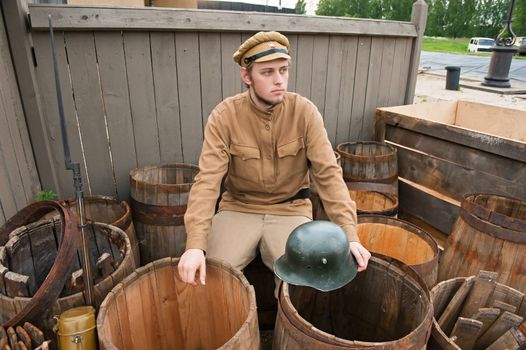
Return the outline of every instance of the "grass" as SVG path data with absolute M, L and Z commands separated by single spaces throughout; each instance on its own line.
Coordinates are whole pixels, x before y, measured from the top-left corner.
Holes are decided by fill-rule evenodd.
M 440 52 L 456 54 L 460 54 L 478 56 L 490 56 L 492 53 L 468 53 L 467 49 L 469 38 L 459 38 L 451 39 L 453 38 L 433 37 L 424 37 L 423 42 L 422 49 L 423 51 Z M 515 58 L 526 59 L 526 56 L 514 56 Z

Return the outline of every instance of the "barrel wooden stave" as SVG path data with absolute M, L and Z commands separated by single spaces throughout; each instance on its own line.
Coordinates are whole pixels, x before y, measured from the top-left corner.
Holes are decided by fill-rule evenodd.
M 135 226 L 139 242 L 141 261 L 143 265 L 160 258 L 172 256 L 179 256 L 184 253 L 186 242 L 186 232 L 183 218 L 188 200 L 189 192 L 199 168 L 195 165 L 179 163 L 154 166 L 148 166 L 135 169 L 130 172 L 131 192 L 131 203 Z
M 402 220 L 381 216 L 370 216 L 359 216 L 357 230 L 358 235 L 362 244 L 370 251 L 392 257 L 401 261 L 412 267 L 422 278 L 426 283 L 427 287 L 430 289 L 437 283 L 439 250 L 436 241 L 428 233 L 416 226 Z
M 178 259 L 163 258 L 138 269 L 110 292 L 101 307 L 97 320 L 100 349 L 219 349 L 230 350 L 259 349 L 260 343 L 254 291 L 241 273 L 218 261 L 207 259 L 207 286 L 194 286 L 184 283 L 179 277 L 177 270 Z
M 358 349 L 367 348 L 390 349 L 424 349 L 431 328 L 432 316 L 432 309 L 427 288 L 421 278 L 407 266 L 390 258 L 373 256 L 366 271 L 359 274 L 355 280 L 340 289 L 326 293 L 319 292 L 311 288 L 294 286 L 284 283 L 281 290 L 274 340 L 274 349 Z
M 96 227 L 96 236 L 105 235 L 112 242 L 114 253 L 120 255 L 120 257 L 115 256 L 116 269 L 109 275 L 97 279 L 97 272 L 94 268 L 95 276 L 94 294 L 96 306 L 100 305 L 108 292 L 118 283 L 135 269 L 135 264 L 131 252 L 131 247 L 128 236 L 119 228 L 102 223 L 88 224 L 88 231 L 92 231 L 92 227 Z M 43 220 L 22 227 L 12 232 L 11 237 L 18 237 L 26 235 L 32 235 L 32 229 L 39 235 L 35 241 L 40 249 L 49 250 L 63 238 L 54 230 L 61 226 L 58 220 Z M 84 297 L 82 292 L 77 292 L 66 296 L 63 291 L 61 295 L 53 305 L 47 314 L 43 316 L 40 322 L 36 322 L 37 326 L 42 329 L 48 339 L 54 338 L 53 327 L 56 323 L 52 316 L 59 315 L 64 311 L 74 307 L 85 305 Z M 0 292 L 0 324 L 12 317 L 22 310 L 30 301 L 31 297 L 12 297 Z M 35 274 L 35 270 L 31 270 L 27 267 L 31 265 L 37 266 L 42 265 L 42 271 L 48 271 L 55 257 L 51 254 L 49 259 L 39 264 L 30 259 L 30 264 L 26 264 L 23 273 L 27 273 L 31 276 Z M 104 247 L 99 243 L 103 241 L 99 237 L 98 244 L 91 244 L 91 247 L 96 247 L 92 251 L 92 266 L 95 264 L 93 252 L 100 248 L 101 252 L 109 252 L 108 246 Z M 71 268 L 71 272 L 80 269 L 80 258 L 78 257 L 75 263 Z M 38 279 L 32 277 L 38 287 L 45 277 L 39 276 Z M 47 236 L 51 235 L 50 239 L 44 241 L 43 236 L 46 232 L 47 227 Z M 36 254 L 34 258 L 39 259 L 42 255 Z M 44 262 L 50 266 L 45 267 Z
M 479 270 L 485 270 L 494 271 L 499 273 L 497 281 L 504 284 L 522 291 L 526 291 L 526 243 L 526 225 L 524 231 L 519 231 L 497 225 L 491 222 L 492 218 L 481 218 L 464 205 L 459 209 L 459 216 L 455 222 L 446 244 L 439 268 L 439 282 L 455 277 L 469 276 L 477 274 Z M 482 211 L 494 213 L 504 216 L 507 223 L 519 225 L 526 218 L 526 202 L 502 196 L 481 194 L 467 195 L 462 202 L 474 203 L 482 207 Z

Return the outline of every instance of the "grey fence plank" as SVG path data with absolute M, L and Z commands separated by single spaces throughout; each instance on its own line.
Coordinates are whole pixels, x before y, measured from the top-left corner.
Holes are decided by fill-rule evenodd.
M 5 215 L 2 203 L 2 199 L 0 197 L 0 225 L 2 225 L 6 222 L 9 217 L 6 218 L 6 215 Z
M 201 80 L 202 102 L 202 107 L 203 125 L 206 125 L 207 120 L 210 113 L 217 104 L 221 102 L 222 98 L 221 53 L 221 38 L 219 33 L 199 33 L 199 46 L 200 64 Z
M 12 185 L 12 181 L 9 172 L 9 167 L 13 167 L 13 161 L 9 159 L 12 158 L 8 153 L 12 153 L 12 147 L 14 146 L 6 141 L 10 141 L 8 128 L 2 127 L 0 131 L 0 200 L 2 201 L 6 216 L 11 216 L 15 214 L 17 210 L 17 199 L 15 195 L 16 187 L 16 183 Z M 7 122 L 4 107 L 2 102 L 0 100 L 0 121 L 4 126 Z
M 60 198 L 72 197 L 74 193 L 72 172 L 65 169 L 63 149 L 55 86 L 49 35 L 48 33 L 33 33 L 33 41 L 37 63 L 36 71 L 42 107 L 52 159 L 52 165 L 56 172 L 59 187 L 55 191 Z M 62 32 L 55 32 L 57 56 L 61 85 L 67 133 L 72 161 L 80 164 L 84 187 L 88 184 L 84 160 L 82 152 L 75 109 L 64 44 L 64 37 Z
M 407 22 L 320 16 L 319 17 L 282 14 L 278 14 L 201 10 L 140 8 L 136 9 L 101 7 L 30 5 L 32 28 L 39 30 L 47 30 L 47 17 L 50 13 L 54 20 L 56 28 L 70 30 L 74 28 L 82 30 L 94 29 L 107 30 L 173 30 L 196 31 L 214 31 L 229 32 L 273 30 L 284 32 L 303 34 L 336 33 L 362 35 L 407 36 L 416 38 L 417 34 L 414 24 Z
M 408 62 L 406 61 L 407 41 L 397 37 L 396 41 L 393 67 L 390 87 L 389 102 L 388 104 L 391 106 L 398 105 L 404 102 L 399 98 L 405 94 L 404 78 L 408 79 L 406 74 L 405 78 L 403 74 L 404 66 L 407 66 Z
M 383 57 L 384 38 L 380 37 L 372 37 L 371 50 L 369 63 L 368 78 L 366 92 L 366 96 L 362 127 L 359 135 L 359 139 L 364 140 L 372 140 L 374 137 L 374 127 L 375 109 L 378 105 L 378 92 L 380 88 L 382 55 Z
M 183 158 L 180 114 L 179 95 L 179 90 L 177 82 L 177 78 L 178 70 L 176 64 L 176 59 L 175 38 L 174 33 L 166 33 L 151 33 L 152 68 L 154 80 L 155 98 L 160 148 L 160 159 L 162 163 L 173 162 L 182 162 Z
M 315 37 L 312 55 L 312 67 L 311 88 L 311 92 L 310 96 L 312 101 L 318 108 L 321 114 L 324 115 L 325 103 L 325 93 L 327 81 L 327 66 L 329 50 L 329 36 L 325 35 Z
M 328 58 L 327 67 L 327 80 L 325 98 L 324 121 L 325 127 L 327 131 L 329 139 L 333 145 L 336 143 L 336 138 L 338 123 L 338 112 L 340 105 L 340 93 L 342 92 L 340 88 L 341 83 L 343 63 L 344 59 L 343 54 L 343 48 L 344 38 L 341 36 L 330 36 L 329 50 L 330 54 Z
M 130 95 L 130 104 L 134 130 L 137 159 L 138 166 L 150 164 L 156 164 L 160 162 L 159 141 L 158 129 L 153 84 L 153 77 L 151 65 L 150 42 L 149 32 L 124 32 L 124 45 L 126 64 L 128 75 L 128 87 Z
M 349 141 L 349 130 L 351 126 L 351 118 L 353 107 L 353 98 L 355 86 L 355 78 L 358 49 L 358 37 L 344 37 L 343 48 L 343 59 L 341 71 L 340 94 L 336 135 L 336 143 L 334 146 L 344 142 Z
M 241 92 L 241 87 L 239 70 L 239 66 L 234 61 L 232 57 L 241 44 L 241 33 L 221 33 L 221 49 L 222 67 L 221 71 L 222 79 L 222 87 L 223 99 L 232 96 Z
M 363 125 L 365 109 L 365 103 L 369 71 L 369 64 L 371 49 L 371 37 L 360 37 L 358 40 L 358 48 L 354 88 L 354 92 L 352 100 L 353 105 L 352 109 L 349 133 L 349 140 L 354 141 L 359 140 Z
M 313 57 L 314 39 L 314 35 L 303 35 L 298 37 L 297 60 L 296 71 L 297 69 L 295 85 L 296 87 L 296 92 L 305 97 L 310 99 L 311 95 L 312 69 Z
M 289 69 L 289 74 L 288 91 L 296 92 L 297 62 L 297 55 L 298 39 L 298 35 L 294 34 L 286 34 L 289 41 L 289 54 L 291 58 Z
M 382 61 L 381 65 L 380 74 L 381 83 L 378 89 L 378 99 L 377 103 L 378 107 L 386 106 L 389 104 L 389 100 L 390 86 L 391 82 L 394 59 L 395 47 L 396 39 L 392 38 L 384 38 L 382 57 Z
M 178 67 L 184 67 L 184 69 L 179 69 L 178 74 L 179 98 L 181 117 L 182 145 L 183 145 L 183 160 L 187 163 L 197 164 L 201 148 L 203 137 L 202 112 L 200 103 L 195 103 L 201 99 L 199 60 L 198 33 L 176 33 L 176 55 Z
M 110 158 L 106 124 L 102 100 L 97 60 L 93 32 L 65 33 L 65 38 L 68 54 L 70 73 L 73 90 L 75 97 L 75 105 L 86 163 L 91 193 L 116 196 L 115 183 L 113 177 L 113 170 Z
M 104 107 L 107 119 L 108 130 L 111 146 L 111 152 L 118 197 L 123 200 L 127 200 L 129 195 L 129 171 L 137 167 L 137 160 L 128 86 L 123 40 L 122 34 L 115 32 L 95 32 L 95 41 L 97 50 Z

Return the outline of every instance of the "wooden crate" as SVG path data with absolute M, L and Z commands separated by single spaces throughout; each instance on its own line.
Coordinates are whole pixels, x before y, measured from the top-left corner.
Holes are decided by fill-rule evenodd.
M 448 235 L 458 214 L 459 201 L 466 193 L 491 193 L 526 199 L 526 111 L 519 110 L 463 101 L 444 101 L 386 108 L 377 108 L 376 113 L 376 137 L 378 141 L 385 141 L 397 147 L 400 183 L 400 209 L 420 219 Z

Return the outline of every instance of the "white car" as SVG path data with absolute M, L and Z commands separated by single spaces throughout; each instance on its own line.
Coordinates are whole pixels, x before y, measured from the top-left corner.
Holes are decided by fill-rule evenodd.
M 475 38 L 471 38 L 469 42 L 467 51 L 470 52 L 491 52 L 491 46 L 492 48 L 495 44 L 495 40 L 491 38 L 477 37 L 473 37 Z

